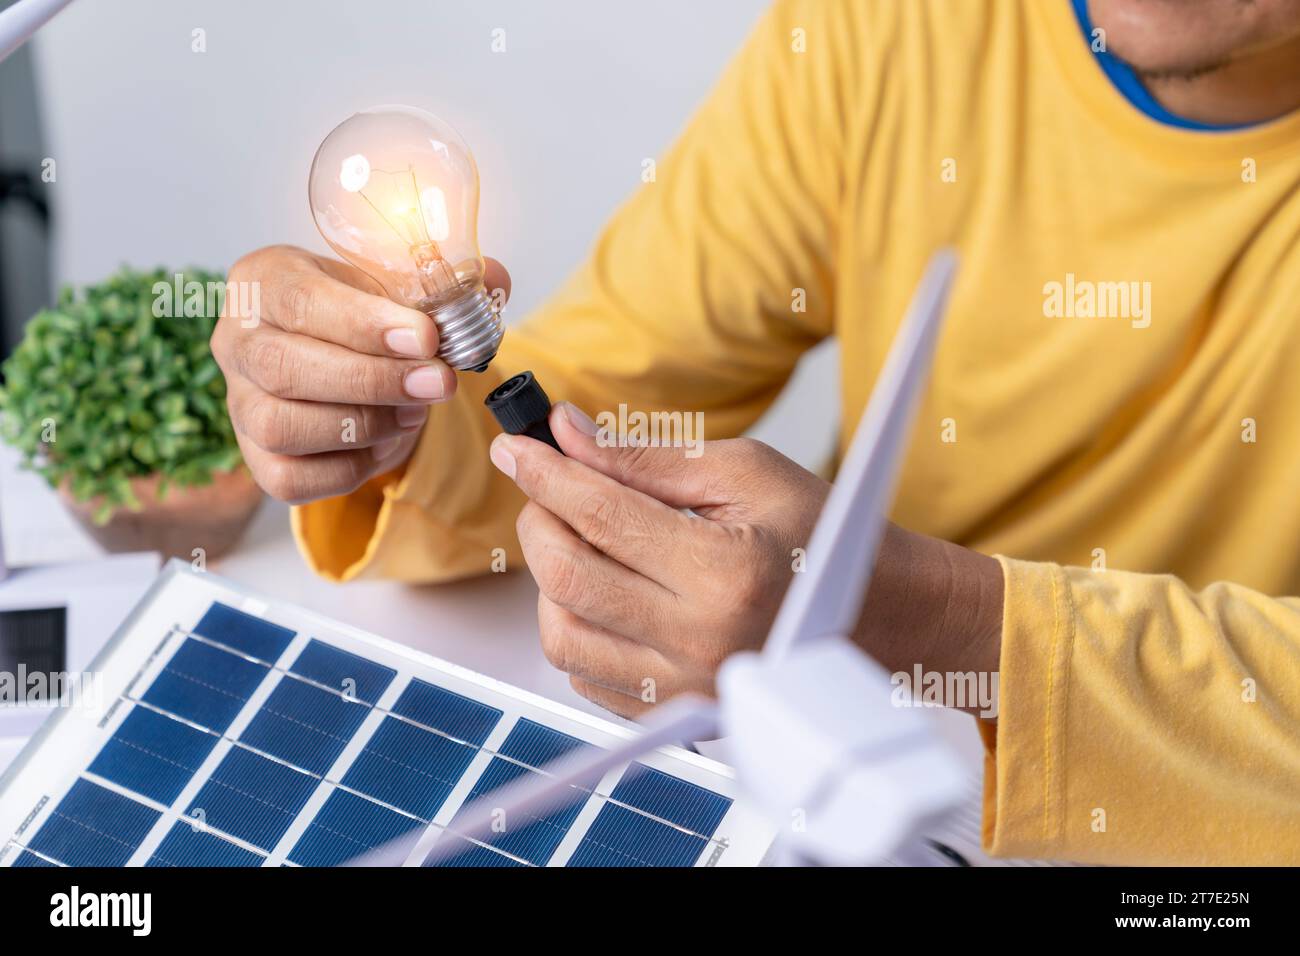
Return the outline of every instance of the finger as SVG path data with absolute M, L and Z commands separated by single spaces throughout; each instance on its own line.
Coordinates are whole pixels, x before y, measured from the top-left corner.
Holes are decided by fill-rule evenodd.
M 684 431 L 673 424 L 667 427 L 675 434 L 686 435 L 685 444 L 647 445 L 628 441 L 595 423 L 580 409 L 564 401 L 553 408 L 550 420 L 552 431 L 565 454 L 620 482 L 676 508 L 690 509 L 696 516 L 725 520 L 745 520 L 788 506 L 789 489 L 801 486 L 809 474 L 797 464 L 765 444 L 750 437 L 704 442 L 698 424 Z
M 543 595 L 539 595 L 538 618 L 542 649 L 549 662 L 559 670 L 605 688 L 638 697 L 645 693 L 652 699 L 657 695 L 659 685 L 667 676 L 667 665 L 660 655 L 625 638 L 615 635 L 584 620 L 549 600 Z
M 604 688 L 575 676 L 570 676 L 570 684 L 579 695 L 601 707 L 621 717 L 631 720 L 639 720 L 656 705 L 643 702 L 638 698 Z
M 676 596 L 656 582 L 634 572 L 603 554 L 579 538 L 569 526 L 535 502 L 529 501 L 521 511 L 516 525 L 525 559 L 544 597 L 593 624 L 651 647 L 665 648 L 668 640 L 666 623 L 676 617 Z
M 264 324 L 288 332 L 300 334 L 373 355 L 430 358 L 437 353 L 438 335 L 433 321 L 422 312 L 397 304 L 381 294 L 376 282 L 365 280 L 355 268 L 293 249 L 294 255 L 263 255 L 242 266 L 240 275 L 247 274 L 257 297 L 246 303 L 241 293 L 235 302 L 226 302 L 223 314 L 228 317 L 251 310 L 259 322 L 239 322 L 244 332 Z
M 372 406 L 285 400 L 264 392 L 244 379 L 234 378 L 228 381 L 228 403 L 234 428 L 263 450 L 282 455 L 299 456 L 330 451 L 369 448 L 419 430 L 427 420 L 428 408 L 422 405 Z
M 236 337 L 228 355 L 237 371 L 267 393 L 285 399 L 370 405 L 396 405 L 439 401 L 450 397 L 455 391 L 457 377 L 442 361 L 419 362 L 365 355 L 331 343 L 268 328 L 259 330 L 257 334 Z
M 485 270 L 484 283 L 489 294 L 495 296 L 500 295 L 500 300 L 502 304 L 508 301 L 512 286 L 511 277 L 503 264 L 493 258 L 485 257 Z
M 560 402 L 552 409 L 550 423 L 553 433 L 566 455 L 612 478 L 619 483 L 643 492 L 675 508 L 692 508 L 706 505 L 721 493 L 720 476 L 727 473 L 723 462 L 734 462 L 736 455 L 731 442 L 709 442 L 706 451 L 701 436 L 693 436 L 689 445 L 651 445 L 628 441 L 608 427 L 600 427 L 580 409 L 568 402 Z
M 691 569 L 673 567 L 671 542 L 689 542 L 699 532 L 694 520 L 657 500 L 625 486 L 575 460 L 567 458 L 548 445 L 521 435 L 501 434 L 493 441 L 490 454 L 493 463 L 511 478 L 534 501 L 566 523 L 595 548 L 628 567 L 678 593 Z
M 367 275 L 349 264 L 322 257 L 316 257 L 317 264 L 323 273 L 358 290 L 380 297 L 385 296 L 382 287 Z M 504 265 L 500 261 L 485 256 L 484 286 L 500 307 L 508 302 L 512 287 L 512 280 Z M 384 329 L 384 343 L 387 349 L 372 354 L 396 354 L 414 357 L 428 357 L 436 353 L 438 340 L 436 326 L 432 326 L 432 341 L 425 342 L 422 333 L 434 324 L 419 325 L 416 331 L 421 333 L 420 345 L 429 350 L 416 353 L 395 350 L 388 340 L 389 328 Z M 400 346 L 410 341 L 404 338 L 398 338 L 396 343 Z
M 260 449 L 245 437 L 237 433 L 236 437 L 244 457 L 258 484 L 271 496 L 295 505 L 351 493 L 369 479 L 392 469 L 408 455 L 419 436 L 405 436 L 390 446 L 296 457 L 279 455 Z M 383 452 L 381 457 L 375 449 Z
M 380 283 L 358 268 L 349 263 L 328 257 L 310 254 L 314 265 L 321 272 L 360 291 L 379 297 L 388 298 Z

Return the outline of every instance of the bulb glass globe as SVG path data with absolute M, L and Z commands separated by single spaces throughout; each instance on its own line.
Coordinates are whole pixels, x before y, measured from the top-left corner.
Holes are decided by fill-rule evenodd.
M 376 280 L 390 299 L 429 314 L 440 328 L 439 356 L 456 369 L 482 371 L 495 355 L 504 329 L 484 284 L 484 263 L 476 241 L 479 182 L 476 165 L 468 146 L 452 127 L 432 114 L 407 106 L 380 106 L 357 113 L 336 127 L 319 146 L 308 181 L 311 210 L 321 235 L 334 251 Z

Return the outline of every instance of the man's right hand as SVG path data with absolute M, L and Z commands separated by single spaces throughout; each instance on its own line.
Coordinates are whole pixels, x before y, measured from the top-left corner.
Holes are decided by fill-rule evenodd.
M 227 378 L 227 402 L 243 456 L 257 482 L 273 496 L 296 504 L 349 493 L 373 476 L 400 467 L 412 453 L 432 403 L 448 399 L 456 392 L 456 373 L 437 358 L 438 336 L 434 322 L 422 312 L 398 305 L 382 295 L 379 285 L 354 267 L 289 246 L 272 246 L 244 256 L 229 272 L 230 294 L 211 340 L 213 355 Z M 509 278 L 501 264 L 488 259 L 487 287 L 509 291 Z M 254 316 L 239 315 L 239 301 L 260 305 Z M 245 290 L 257 288 L 256 299 Z

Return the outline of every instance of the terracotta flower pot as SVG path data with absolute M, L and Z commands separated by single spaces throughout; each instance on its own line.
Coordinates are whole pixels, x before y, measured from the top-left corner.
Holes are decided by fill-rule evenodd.
M 170 485 L 161 501 L 157 495 L 161 475 L 145 476 L 131 480 L 132 490 L 142 506 L 138 512 L 118 507 L 106 524 L 98 525 L 92 520 L 100 500 L 81 502 L 73 500 L 66 481 L 59 487 L 59 495 L 65 505 L 91 537 L 109 552 L 156 551 L 165 556 L 193 560 L 196 547 L 203 549 L 205 560 L 220 557 L 236 543 L 251 521 L 264 496 L 244 466 L 231 471 L 215 473 L 211 484 L 199 486 Z

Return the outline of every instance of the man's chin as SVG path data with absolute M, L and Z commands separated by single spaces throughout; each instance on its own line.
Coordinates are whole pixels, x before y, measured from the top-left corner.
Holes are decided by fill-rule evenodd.
M 1219 70 L 1228 63 L 1240 42 L 1241 18 L 1225 16 L 1224 5 L 1216 0 L 1088 0 L 1093 24 L 1105 31 L 1108 51 L 1130 66 L 1144 79 L 1157 80 L 1181 79 L 1192 80 Z
M 1146 66 L 1128 60 L 1121 55 L 1116 53 L 1116 57 L 1131 67 L 1141 80 L 1146 82 L 1193 81 L 1215 73 L 1225 68 L 1229 61 L 1222 59 L 1210 62 L 1186 64 Z

